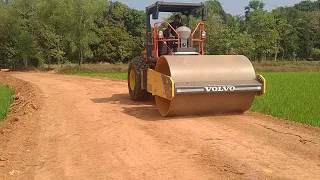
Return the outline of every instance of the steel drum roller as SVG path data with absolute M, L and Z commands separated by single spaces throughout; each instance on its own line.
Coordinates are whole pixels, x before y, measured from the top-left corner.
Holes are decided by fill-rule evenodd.
M 156 104 L 159 111 L 162 116 L 169 116 L 214 114 L 235 113 L 241 113 L 247 111 L 251 106 L 258 91 L 261 91 L 263 84 L 257 80 L 257 76 L 251 63 L 245 56 L 239 56 L 221 55 L 217 56 L 213 55 L 205 56 L 181 56 L 161 56 L 156 66 L 155 71 L 168 76 L 171 77 L 174 83 L 174 97 L 171 99 L 155 95 Z

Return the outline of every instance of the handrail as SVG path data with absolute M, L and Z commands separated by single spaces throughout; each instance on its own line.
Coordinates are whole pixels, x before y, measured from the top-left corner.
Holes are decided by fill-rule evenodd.
M 154 24 L 155 29 L 155 33 L 159 33 L 158 32 L 158 24 L 162 24 L 160 25 L 165 24 L 167 24 L 178 36 L 178 41 L 179 45 L 178 43 L 179 47 L 180 47 L 180 36 L 178 32 L 169 24 L 171 23 L 165 22 L 158 22 Z M 157 35 L 159 34 L 155 34 Z
M 202 22 L 198 23 L 198 24 L 192 33 L 190 37 L 190 47 L 193 47 L 193 43 L 196 42 L 198 42 L 198 51 L 200 54 L 200 51 L 203 56 L 204 54 L 204 41 L 205 40 L 201 39 L 202 34 L 201 34 L 204 30 L 204 25 L 206 25 Z M 199 39 L 194 39 L 194 35 L 199 28 L 200 28 L 199 33 Z
M 156 22 L 154 25 L 154 49 L 155 49 L 154 53 L 154 57 L 158 57 L 158 53 L 159 49 L 158 44 L 159 41 L 165 42 L 174 41 L 178 41 L 178 48 L 182 47 L 181 46 L 180 43 L 181 39 L 180 41 L 180 36 L 178 32 L 167 22 Z M 158 30 L 159 32 L 158 28 L 159 24 L 161 25 L 165 24 L 169 27 L 178 35 L 178 39 L 170 39 L 158 40 Z
M 202 41 L 204 40 L 196 39 L 198 40 L 194 39 L 194 35 L 197 30 L 198 30 L 200 25 L 201 25 L 201 30 L 199 32 L 199 37 L 201 37 L 201 32 L 204 31 L 204 24 L 205 23 L 202 22 L 198 23 L 198 24 L 194 30 L 191 35 L 191 47 L 193 47 L 193 41 Z
M 181 42 L 180 35 L 168 22 L 157 22 L 154 24 L 153 39 L 153 43 L 148 45 L 154 45 L 154 57 L 157 58 L 159 57 L 158 52 L 159 54 L 159 49 L 158 42 L 174 42 L 178 41 L 178 48 L 182 47 L 181 46 Z M 202 22 L 199 22 L 196 27 L 193 31 L 190 36 L 190 47 L 193 47 L 194 43 L 194 42 L 198 42 L 198 52 L 204 55 L 204 39 L 202 39 L 202 34 L 201 34 L 204 30 L 204 25 L 206 25 Z M 165 24 L 175 32 L 178 37 L 178 39 L 169 39 L 163 38 L 165 39 L 160 39 L 158 38 L 159 26 Z M 198 39 L 194 39 L 194 36 L 197 30 L 199 30 L 199 37 Z M 152 34 L 152 32 L 148 32 L 151 34 Z

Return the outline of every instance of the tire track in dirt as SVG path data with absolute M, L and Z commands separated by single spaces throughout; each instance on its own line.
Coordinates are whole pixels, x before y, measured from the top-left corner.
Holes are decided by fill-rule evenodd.
M 40 88 L 44 97 L 43 107 L 40 111 L 39 133 L 36 135 L 39 140 L 33 152 L 38 165 L 34 169 L 33 176 L 37 179 L 320 179 L 320 130 L 295 123 L 253 113 L 246 113 L 242 115 L 194 117 L 165 118 L 160 116 L 155 108 L 154 102 L 139 103 L 131 101 L 127 94 L 127 83 L 122 81 L 93 78 L 76 77 L 39 73 L 15 73 L 14 76 L 31 83 Z M 20 172 L 19 176 L 23 179 L 27 176 Z M 302 142 L 300 137 L 308 141 Z

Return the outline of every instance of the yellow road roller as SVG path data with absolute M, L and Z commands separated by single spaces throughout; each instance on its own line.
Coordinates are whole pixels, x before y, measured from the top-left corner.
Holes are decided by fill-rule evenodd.
M 242 113 L 249 110 L 256 96 L 263 96 L 266 92 L 266 82 L 263 76 L 256 74 L 253 66 L 247 57 L 240 55 L 205 55 L 204 44 L 206 33 L 204 28 L 207 17 L 207 10 L 204 3 L 191 3 L 169 2 L 158 1 L 146 8 L 146 47 L 141 56 L 137 57 L 130 61 L 128 71 L 128 88 L 131 99 L 135 101 L 147 101 L 155 98 L 157 108 L 160 114 L 166 117 L 192 115 L 206 115 L 217 114 Z M 154 19 L 158 19 L 160 12 L 174 12 L 178 14 L 175 18 L 175 22 L 171 23 L 165 22 L 155 22 L 152 30 L 150 16 Z M 199 23 L 191 30 L 191 16 L 200 8 L 203 21 Z M 183 25 L 179 21 L 181 17 L 179 14 L 186 16 L 187 24 Z

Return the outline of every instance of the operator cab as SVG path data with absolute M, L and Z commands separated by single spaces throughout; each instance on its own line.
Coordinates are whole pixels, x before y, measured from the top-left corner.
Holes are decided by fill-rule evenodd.
M 178 48 L 178 44 L 175 42 L 158 42 L 159 50 L 159 56 L 164 55 L 169 55 L 169 51 L 172 50 L 174 55 L 182 54 L 197 55 L 200 53 L 196 52 L 196 48 L 190 48 L 190 38 L 192 31 L 189 27 L 185 26 L 182 26 L 178 28 L 177 27 L 176 31 L 180 38 L 180 48 Z M 168 34 L 167 37 L 169 37 Z M 169 26 L 168 29 L 170 28 Z
M 202 10 L 202 20 L 205 21 L 207 17 L 207 11 L 204 3 L 191 3 L 169 2 L 157 1 L 156 3 L 146 8 L 147 13 L 146 22 L 147 27 L 146 50 L 146 55 L 148 60 L 152 60 L 157 61 L 157 57 L 158 58 L 163 55 L 204 55 L 203 48 L 203 43 L 205 38 L 204 23 L 200 23 L 194 28 L 191 27 L 191 16 L 196 13 L 197 8 Z M 159 17 L 159 12 L 165 12 L 178 13 L 186 16 L 186 25 L 181 26 L 176 29 L 167 22 L 155 22 L 153 29 L 153 33 L 152 30 L 150 16 L 151 14 L 153 20 L 157 20 Z M 178 35 L 173 36 L 169 36 L 168 29 L 172 32 Z M 192 45 L 197 44 L 198 49 Z M 166 26 L 166 30 L 160 28 Z

